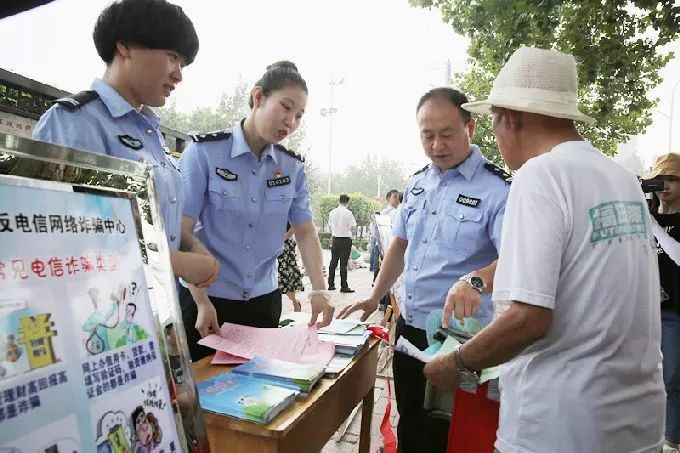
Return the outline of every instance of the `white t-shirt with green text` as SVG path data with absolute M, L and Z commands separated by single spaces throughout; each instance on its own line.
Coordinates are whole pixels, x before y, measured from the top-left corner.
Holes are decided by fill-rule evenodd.
M 553 322 L 548 334 L 501 368 L 501 412 L 496 448 L 502 453 L 658 452 L 663 441 L 665 396 L 660 365 L 660 293 L 657 261 L 648 213 L 642 191 L 634 176 L 586 142 L 566 142 L 524 164 L 514 177 L 506 207 L 498 268 L 495 276 L 493 296 L 498 317 L 513 300 L 553 310 Z

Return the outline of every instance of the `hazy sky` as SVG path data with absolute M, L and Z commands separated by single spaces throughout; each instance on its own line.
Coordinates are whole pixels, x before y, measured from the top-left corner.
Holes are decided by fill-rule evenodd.
M 222 92 L 231 93 L 239 76 L 253 83 L 270 63 L 284 58 L 294 61 L 307 81 L 310 92 L 305 118 L 310 159 L 324 172 L 328 166 L 328 120 L 320 115 L 321 108 L 328 106 L 330 99 L 330 81 L 344 79 L 344 83 L 335 88 L 334 105 L 338 110 L 333 121 L 333 143 L 332 164 L 335 171 L 362 158 L 368 153 L 398 159 L 414 171 L 426 161 L 419 143 L 414 110 L 419 96 L 430 88 L 445 84 L 446 64 L 450 60 L 454 72 L 465 68 L 467 40 L 455 34 L 449 25 L 442 23 L 438 12 L 409 7 L 408 0 L 345 0 L 340 2 L 323 0 L 226 0 L 177 0 L 194 23 L 200 38 L 200 50 L 195 62 L 184 71 L 184 80 L 171 96 L 180 110 L 189 111 L 198 106 L 215 106 Z M 76 91 L 88 88 L 93 78 L 101 76 L 105 68 L 96 53 L 91 37 L 94 20 L 110 0 L 56 0 L 52 4 L 0 21 L 1 67 L 65 90 Z M 647 164 L 667 150 L 669 119 L 662 114 L 655 114 L 655 122 L 646 136 L 637 139 L 637 149 Z M 665 97 L 658 109 L 668 115 L 670 107 L 670 88 L 680 77 L 680 60 L 676 59 L 664 72 L 668 77 L 654 94 Z M 680 90 L 676 96 L 674 124 L 680 124 Z M 680 130 L 673 139 L 676 152 L 680 147 Z M 672 46 L 680 53 L 680 44 Z

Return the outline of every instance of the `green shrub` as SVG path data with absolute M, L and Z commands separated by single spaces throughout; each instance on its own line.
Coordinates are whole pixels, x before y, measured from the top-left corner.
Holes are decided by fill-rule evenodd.
M 331 235 L 329 232 L 318 232 L 318 235 L 322 250 L 323 249 L 330 249 L 330 245 Z

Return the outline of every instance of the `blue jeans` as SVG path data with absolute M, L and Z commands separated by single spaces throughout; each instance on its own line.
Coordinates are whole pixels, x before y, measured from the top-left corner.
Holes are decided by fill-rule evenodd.
M 667 393 L 666 416 L 666 428 L 665 435 L 667 440 L 673 443 L 680 443 L 680 315 L 668 310 L 661 310 L 662 318 L 662 341 L 661 346 L 663 354 L 663 377 Z

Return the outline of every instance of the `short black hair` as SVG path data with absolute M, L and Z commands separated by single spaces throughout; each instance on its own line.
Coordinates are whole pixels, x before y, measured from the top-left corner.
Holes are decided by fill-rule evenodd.
M 400 203 L 403 203 L 403 192 L 399 192 L 398 194 L 398 198 Z
M 341 194 L 339 197 L 339 202 L 343 204 L 347 203 L 350 201 L 350 197 L 346 194 Z
M 307 84 L 300 74 L 296 65 L 288 60 L 279 61 L 267 66 L 265 73 L 254 85 L 261 87 L 265 96 L 269 96 L 272 92 L 280 90 L 289 85 L 294 85 L 299 87 L 308 93 Z M 254 103 L 251 95 L 248 102 L 252 110 Z
M 391 190 L 389 190 L 386 195 L 386 199 L 388 202 L 393 194 L 398 192 L 397 190 L 393 189 Z
M 144 414 L 145 414 L 145 409 L 141 406 L 137 406 L 133 411 L 131 414 L 132 426 L 133 428 L 136 427 L 136 420 L 139 415 Z
M 120 41 L 138 45 L 150 49 L 159 49 L 175 51 L 185 59 L 188 66 L 194 60 L 199 48 L 199 41 L 193 24 L 180 7 L 163 0 L 121 0 L 113 3 L 103 10 L 96 22 L 93 33 L 93 38 L 98 54 L 107 65 L 112 62 L 115 55 L 116 44 Z
M 461 106 L 469 101 L 465 94 L 455 89 L 447 87 L 440 87 L 429 90 L 420 99 L 417 106 L 416 113 L 420 110 L 423 105 L 428 101 L 435 98 L 444 99 L 450 102 L 456 106 L 460 112 L 461 117 L 466 125 L 470 121 L 472 117 L 470 112 L 464 110 Z

